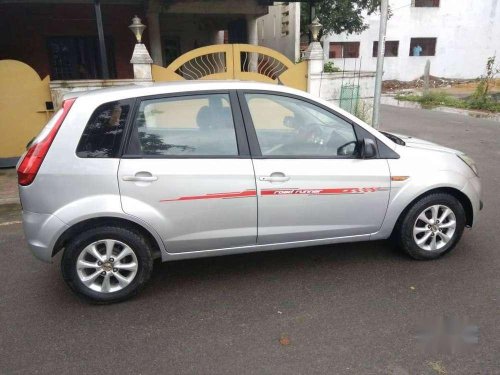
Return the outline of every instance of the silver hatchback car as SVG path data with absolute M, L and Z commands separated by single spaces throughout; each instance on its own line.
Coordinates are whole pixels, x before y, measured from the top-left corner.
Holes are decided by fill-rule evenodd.
M 453 249 L 466 227 L 472 227 L 481 208 L 480 183 L 474 162 L 463 153 L 421 140 L 377 131 L 343 110 L 303 92 L 281 86 L 244 82 L 203 82 L 199 81 L 99 90 L 67 98 L 60 109 L 30 146 L 17 166 L 25 234 L 31 250 L 40 260 L 49 261 L 59 252 L 63 252 L 61 264 L 63 278 L 74 292 L 92 301 L 102 303 L 120 301 L 136 293 L 149 279 L 155 258 L 163 261 L 336 243 L 394 238 L 402 249 L 415 259 L 434 259 Z

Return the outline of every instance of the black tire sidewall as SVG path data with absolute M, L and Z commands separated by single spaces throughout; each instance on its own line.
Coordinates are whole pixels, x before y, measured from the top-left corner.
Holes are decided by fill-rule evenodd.
M 61 269 L 63 277 L 70 288 L 77 294 L 87 300 L 94 303 L 109 303 L 121 301 L 129 298 L 137 293 L 149 279 L 152 271 L 153 263 L 150 247 L 143 237 L 137 233 L 125 228 L 110 226 L 90 229 L 82 233 L 69 242 L 64 252 L 61 262 Z M 78 257 L 85 247 L 92 243 L 104 239 L 112 239 L 122 242 L 131 248 L 134 252 L 137 258 L 138 264 L 138 271 L 133 281 L 123 289 L 112 293 L 100 293 L 89 288 L 82 283 L 77 275 L 76 264 Z
M 406 253 L 415 259 L 422 260 L 429 260 L 439 258 L 453 249 L 460 239 L 464 231 L 466 218 L 464 208 L 458 199 L 451 195 L 444 193 L 434 193 L 426 196 L 414 203 L 403 218 L 399 231 L 399 241 L 400 245 Z M 449 207 L 455 215 L 456 221 L 456 228 L 452 240 L 439 250 L 430 251 L 422 249 L 417 245 L 413 237 L 413 227 L 418 217 L 424 210 L 433 205 L 443 205 Z

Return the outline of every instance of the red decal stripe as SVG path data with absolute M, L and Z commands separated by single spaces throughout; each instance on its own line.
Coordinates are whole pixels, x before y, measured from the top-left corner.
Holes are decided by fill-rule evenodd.
M 229 199 L 233 198 L 256 197 L 256 190 L 245 190 L 247 191 L 239 192 L 215 193 L 196 196 L 186 196 L 173 199 L 168 199 L 160 200 L 160 202 L 181 201 L 195 200 L 216 199 Z
M 354 194 L 359 194 L 370 193 L 384 190 L 384 188 L 374 187 L 368 187 L 364 188 L 336 188 L 314 189 L 301 189 L 295 188 L 273 189 L 265 189 L 261 190 L 261 196 L 274 195 L 331 195 Z
M 313 189 L 286 188 L 278 189 L 262 189 L 260 195 L 263 196 L 290 195 L 333 195 L 356 194 L 372 193 L 374 192 L 387 190 L 387 188 L 379 187 L 367 187 L 363 188 L 335 188 Z M 237 198 L 254 197 L 257 195 L 255 190 L 245 190 L 247 191 L 238 192 L 214 193 L 196 196 L 185 196 L 177 198 L 160 200 L 160 202 L 185 201 L 194 200 L 219 199 L 230 199 Z

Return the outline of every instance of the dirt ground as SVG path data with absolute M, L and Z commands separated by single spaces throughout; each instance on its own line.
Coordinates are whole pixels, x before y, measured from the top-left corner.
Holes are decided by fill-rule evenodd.
M 442 91 L 450 94 L 451 95 L 462 97 L 470 96 L 475 90 L 479 82 L 478 79 L 461 80 L 455 79 L 449 79 L 431 76 L 429 81 L 431 90 Z M 419 92 L 422 91 L 424 82 L 421 76 L 421 78 L 411 81 L 387 80 L 383 82 L 383 93 L 391 93 L 403 91 L 415 91 Z M 500 93 L 500 79 L 496 79 L 493 86 L 491 88 L 491 93 Z

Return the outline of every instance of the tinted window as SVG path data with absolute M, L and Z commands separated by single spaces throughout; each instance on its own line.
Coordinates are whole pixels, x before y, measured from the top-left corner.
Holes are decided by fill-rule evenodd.
M 298 99 L 270 94 L 245 94 L 261 150 L 263 156 L 326 157 L 351 157 L 356 153 L 357 139 L 353 128 L 350 123 L 319 107 Z
M 77 156 L 85 158 L 101 158 L 116 157 L 119 150 L 121 140 L 128 115 L 130 111 L 130 105 L 117 102 L 111 102 L 102 105 L 97 108 L 92 115 L 83 133 L 77 148 Z
M 234 125 L 228 94 L 206 94 L 169 98 L 165 98 L 142 101 L 135 119 L 128 150 L 128 154 L 141 155 L 188 156 L 225 156 L 238 155 L 238 151 Z

